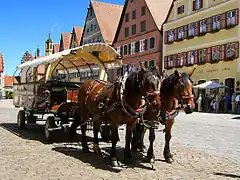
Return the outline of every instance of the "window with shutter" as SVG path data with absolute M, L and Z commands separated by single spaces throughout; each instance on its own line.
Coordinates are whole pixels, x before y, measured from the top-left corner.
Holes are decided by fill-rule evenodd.
M 207 26 L 206 19 L 202 20 L 200 22 L 200 34 L 203 34 L 207 32 Z
M 184 13 L 184 5 L 183 5 L 179 7 L 178 7 L 177 11 L 179 15 L 180 14 Z
M 195 23 L 192 23 L 188 25 L 188 37 L 192 37 L 196 34 L 194 33 L 195 31 L 194 32 L 195 27 Z
M 196 51 L 189 51 L 188 54 L 187 61 L 187 65 L 193 65 L 194 64 L 195 52 Z
M 117 51 L 120 55 L 121 53 L 121 46 L 118 46 L 117 49 Z
M 135 51 L 136 53 L 139 52 L 140 48 L 140 42 L 139 41 L 135 43 Z
M 220 26 L 221 24 L 221 29 L 224 29 L 226 26 L 226 13 L 222 13 L 221 16 L 221 21 Z
M 212 19 L 212 30 L 220 30 L 220 15 L 215 15 L 217 16 L 213 16 Z
M 145 46 L 145 52 L 148 48 L 148 39 L 146 39 L 144 40 Z
M 149 68 L 151 69 L 155 67 L 155 60 L 151 60 L 150 62 L 149 60 Z
M 179 65 L 181 68 L 184 64 L 184 54 L 182 54 L 184 53 L 180 54 L 179 61 Z
M 234 26 L 236 22 L 236 11 L 234 10 L 227 12 L 227 26 L 230 27 Z
M 145 49 L 145 38 L 144 40 L 140 40 L 140 52 L 143 52 Z
M 180 27 L 179 29 L 178 27 L 178 40 L 180 40 L 184 39 L 184 27 Z
M 173 30 L 169 30 L 168 33 L 168 42 L 173 42 L 174 40 L 174 31 Z
M 127 55 L 128 51 L 128 46 L 126 45 L 124 45 L 124 55 Z
M 220 60 L 220 46 L 214 46 L 216 47 L 212 47 L 212 62 L 216 62 Z
M 131 44 L 128 44 L 128 54 L 131 55 Z
M 203 64 L 204 60 L 204 58 L 203 49 L 201 49 L 197 52 L 199 52 L 199 64 Z
M 132 42 L 131 45 L 131 54 L 135 54 L 135 42 Z
M 155 47 L 155 37 L 151 37 L 150 40 L 150 49 L 156 48 Z
M 233 43 L 229 43 L 227 44 L 226 45 L 226 57 L 227 59 L 231 59 L 234 58 L 235 54 L 235 44 Z

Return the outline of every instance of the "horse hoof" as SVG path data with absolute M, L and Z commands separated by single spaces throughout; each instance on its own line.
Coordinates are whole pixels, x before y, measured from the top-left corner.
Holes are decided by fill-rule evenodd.
M 154 162 L 155 164 L 155 158 L 150 158 L 149 161 L 149 163 L 153 164 Z
M 173 158 L 165 158 L 166 162 L 170 164 L 173 163 L 174 159 L 173 161 Z
M 119 167 L 119 163 L 117 159 L 116 158 L 112 158 L 111 161 L 112 168 L 113 167 Z

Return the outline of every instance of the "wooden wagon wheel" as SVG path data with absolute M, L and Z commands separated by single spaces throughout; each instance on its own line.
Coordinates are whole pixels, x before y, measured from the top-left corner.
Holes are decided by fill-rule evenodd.
M 25 127 L 25 120 L 26 122 L 25 111 L 24 110 L 20 110 L 18 113 L 17 120 L 17 125 L 19 129 L 24 129 Z
M 51 131 L 48 129 L 54 128 L 56 127 L 55 120 L 53 116 L 48 116 L 50 117 L 47 117 L 45 125 L 45 137 L 47 141 L 52 141 L 53 139 L 53 138 L 55 131 Z

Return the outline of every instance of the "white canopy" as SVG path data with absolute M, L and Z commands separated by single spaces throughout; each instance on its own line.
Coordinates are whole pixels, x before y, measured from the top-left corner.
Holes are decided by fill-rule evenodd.
M 89 44 L 71 49 L 70 49 L 60 52 L 47 56 L 30 61 L 24 63 L 17 66 L 17 69 L 20 70 L 26 67 L 36 67 L 41 64 L 55 63 L 59 60 L 61 59 L 66 63 L 69 61 L 75 62 L 77 66 L 80 65 L 86 65 L 86 63 L 92 64 L 90 63 L 99 64 L 100 64 L 99 60 L 100 59 L 103 63 L 114 63 L 119 56 L 120 58 L 120 54 L 112 47 L 107 44 L 103 43 L 91 43 L 93 44 Z M 99 52 L 99 59 L 94 56 L 91 52 Z M 116 64 L 120 63 L 120 60 L 117 61 Z M 71 62 L 70 64 L 69 62 L 69 66 L 72 66 Z
M 217 83 L 213 81 L 207 81 L 207 82 L 194 86 L 194 88 L 206 89 L 210 89 L 219 88 L 226 87 L 224 85 Z

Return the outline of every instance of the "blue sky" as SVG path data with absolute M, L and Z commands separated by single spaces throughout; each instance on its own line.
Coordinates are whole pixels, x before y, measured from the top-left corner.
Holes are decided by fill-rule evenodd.
M 85 18 L 90 0 L 73 0 L 69 1 L 65 0 L 42 0 L 38 1 L 34 0 L 0 0 L 0 53 L 3 53 L 4 57 L 5 69 L 5 74 L 9 75 L 13 75 L 15 68 L 20 62 L 22 56 L 26 50 L 33 54 L 35 53 L 37 46 L 39 46 L 41 55 L 44 55 L 45 47 L 45 41 L 50 32 L 52 38 L 55 43 L 59 43 L 60 36 L 61 32 L 71 32 L 73 26 L 83 26 L 84 24 Z M 102 0 L 100 1 L 118 4 L 124 4 L 124 0 Z

